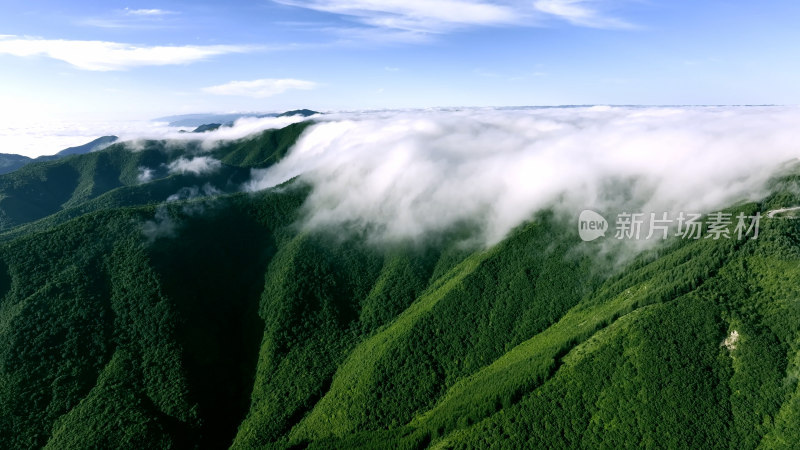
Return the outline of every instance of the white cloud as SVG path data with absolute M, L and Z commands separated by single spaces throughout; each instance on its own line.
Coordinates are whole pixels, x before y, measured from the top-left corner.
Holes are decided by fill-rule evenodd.
M 221 166 L 221 162 L 211 157 L 203 156 L 199 156 L 189 159 L 182 157 L 172 162 L 168 166 L 169 174 L 186 174 L 201 175 L 216 172 Z
M 329 33 L 336 37 L 336 45 L 349 44 L 360 44 L 368 43 L 369 45 L 402 43 L 409 44 L 417 44 L 429 42 L 431 36 L 428 32 L 416 30 L 390 29 L 367 26 L 359 26 L 336 27 L 331 27 L 319 28 L 318 31 Z
M 193 46 L 139 46 L 130 44 L 102 41 L 59 40 L 7 37 L 0 39 L 0 54 L 8 54 L 21 57 L 44 56 L 63 61 L 83 70 L 100 71 L 124 70 L 135 67 L 186 64 L 204 60 L 214 56 L 233 53 L 241 53 L 253 51 L 254 47 L 229 45 Z
M 315 0 L 307 2 L 299 2 L 292 0 L 275 0 L 280 3 L 341 15 L 354 17 L 366 24 L 382 28 L 427 32 L 442 32 L 458 26 L 475 25 L 492 25 L 510 23 L 516 21 L 516 12 L 511 6 L 472 0 L 445 0 L 433 2 L 426 0 Z
M 161 238 L 172 238 L 176 236 L 178 224 L 172 217 L 169 212 L 163 205 L 157 208 L 153 220 L 145 221 L 142 225 L 142 233 L 144 236 L 148 245 Z
M 135 16 L 147 16 L 151 17 L 156 16 L 162 16 L 175 14 L 177 12 L 158 9 L 135 9 L 125 8 L 125 14 Z
M 204 133 L 203 137 L 205 141 L 220 141 L 241 139 L 269 129 L 277 129 L 303 121 L 310 119 L 300 115 L 292 115 L 294 116 L 274 117 L 265 117 L 261 118 L 253 117 L 244 117 L 236 120 L 232 127 L 222 127 L 211 132 Z M 320 117 L 315 115 L 314 118 Z
M 415 33 L 443 33 L 470 26 L 537 25 L 547 18 L 555 18 L 565 20 L 573 25 L 603 28 L 619 28 L 628 26 L 624 21 L 604 15 L 595 7 L 604 2 L 597 0 L 543 0 L 532 2 L 523 2 L 516 0 L 488 1 L 476 0 L 442 0 L 433 2 L 429 0 L 314 0 L 302 2 L 295 0 L 272 0 L 278 3 L 320 11 L 354 18 L 364 24 L 369 26 L 387 30 L 399 30 Z
M 433 2 L 426 0 L 353 0 L 349 1 L 333 0 L 314 0 L 302 3 L 289 0 L 278 0 L 282 3 L 337 14 L 357 17 L 367 23 L 381 27 L 407 29 L 426 29 L 447 24 L 478 25 L 488 25 L 513 21 L 515 17 L 515 10 L 508 6 L 473 0 L 444 0 Z
M 155 170 L 145 167 L 138 167 L 138 171 L 137 180 L 140 183 L 147 183 L 153 180 L 155 175 Z
M 792 107 L 645 108 L 595 107 L 542 109 L 379 112 L 319 116 L 317 124 L 308 129 L 284 160 L 269 169 L 255 170 L 246 190 L 258 190 L 275 186 L 298 175 L 314 186 L 305 206 L 307 227 L 354 228 L 371 231 L 376 238 L 417 238 L 468 220 L 480 226 L 484 243 L 493 244 L 540 209 L 552 207 L 574 221 L 581 210 L 588 208 L 606 213 L 637 212 L 668 212 L 675 218 L 678 211 L 709 212 L 743 199 L 756 199 L 763 195 L 763 184 L 780 164 L 798 157 L 800 109 Z
M 170 18 L 178 16 L 179 12 L 159 9 L 136 9 L 126 8 L 121 10 L 117 10 L 105 16 L 97 17 L 90 17 L 83 19 L 77 21 L 79 25 L 116 29 L 130 28 L 131 29 L 155 29 L 170 25 Z
M 246 96 L 244 97 L 265 98 L 280 94 L 289 90 L 308 90 L 315 89 L 319 84 L 309 81 L 293 79 L 259 79 L 250 81 L 234 81 L 224 84 L 204 88 L 203 91 L 209 93 L 219 95 Z
M 149 121 L 133 120 L 83 120 L 78 116 L 69 120 L 55 119 L 47 114 L 52 112 L 56 115 L 67 115 L 58 109 L 59 105 L 38 102 L 24 97 L 0 96 L 0 105 L 7 106 L 6 110 L 0 110 L 0 152 L 20 154 L 31 157 L 54 154 L 69 147 L 82 145 L 102 136 L 114 135 L 127 139 L 143 136 L 152 136 L 160 139 L 171 131 L 166 125 Z
M 603 16 L 596 10 L 589 7 L 586 0 L 538 0 L 534 3 L 534 7 L 539 11 L 567 21 L 574 25 L 597 28 L 631 28 L 633 26 L 622 20 L 615 18 Z
M 168 203 L 189 200 L 206 197 L 211 197 L 219 195 L 222 193 L 221 191 L 209 183 L 205 183 L 202 188 L 195 186 L 181 188 L 178 192 L 168 197 L 166 201 Z M 184 210 L 186 213 L 188 210 Z
M 191 130 L 174 127 L 170 127 L 165 123 L 150 122 L 124 128 L 110 129 L 120 137 L 119 141 L 132 151 L 143 150 L 146 140 L 168 140 L 172 144 L 179 146 L 188 141 L 200 142 L 199 152 L 213 150 L 223 143 L 240 139 L 248 139 L 266 130 L 283 128 L 289 125 L 310 119 L 299 115 L 285 117 L 244 117 L 236 120 L 233 126 L 223 126 L 216 130 L 203 133 L 180 132 Z M 0 128 L 0 144 L 2 141 L 2 128 Z

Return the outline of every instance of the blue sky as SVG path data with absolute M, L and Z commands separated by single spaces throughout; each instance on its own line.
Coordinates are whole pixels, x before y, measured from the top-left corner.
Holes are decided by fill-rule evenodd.
M 800 26 L 800 1 L 686 0 L 344 0 L 176 1 L 1 1 L 0 27 L 0 118 L 50 117 L 91 118 L 145 118 L 191 112 L 276 111 L 305 107 L 320 110 L 461 106 L 599 104 L 800 104 Z

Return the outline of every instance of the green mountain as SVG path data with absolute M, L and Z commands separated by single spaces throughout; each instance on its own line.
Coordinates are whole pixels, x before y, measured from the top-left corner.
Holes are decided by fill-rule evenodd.
M 0 232 L 25 224 L 25 229 L 42 226 L 31 222 L 47 218 L 49 223 L 73 218 L 88 212 L 122 206 L 161 203 L 181 190 L 201 186 L 208 183 L 221 192 L 236 192 L 250 176 L 250 169 L 267 167 L 281 158 L 309 123 L 298 123 L 279 130 L 268 130 L 250 139 L 226 143 L 209 152 L 202 151 L 200 141 L 192 141 L 177 149 L 168 141 L 146 141 L 139 148 L 131 150 L 125 143 L 115 144 L 102 151 L 67 157 L 53 161 L 30 164 L 14 172 L 0 176 Z M 170 173 L 169 166 L 182 158 L 189 158 L 200 154 L 214 158 L 222 162 L 218 171 L 202 176 L 191 173 Z M 146 183 L 143 179 L 144 174 L 150 174 Z
M 0 174 L 8 173 L 18 169 L 31 162 L 33 160 L 26 156 L 16 154 L 12 154 L 2 153 L 0 156 Z
M 60 151 L 56 154 L 51 156 L 44 156 L 36 158 L 37 161 L 57 159 L 67 156 L 81 154 L 90 153 L 94 151 L 100 150 L 114 143 L 118 140 L 118 136 L 103 136 L 85 144 L 78 146 L 68 148 Z
M 214 131 L 222 127 L 222 124 L 217 123 L 214 123 L 210 124 L 206 124 L 199 126 L 194 130 L 191 132 L 196 133 L 202 133 L 210 131 Z
M 30 158 L 26 156 L 15 154 L 0 154 L 0 174 L 10 173 L 32 162 L 50 161 L 55 160 L 72 155 L 88 153 L 102 149 L 117 141 L 119 137 L 113 136 L 104 136 L 82 145 L 68 148 L 60 151 L 53 155 L 40 156 L 36 158 Z
M 316 114 L 321 114 L 318 112 L 313 110 L 305 109 L 300 109 L 298 110 L 292 110 L 284 112 L 278 115 L 278 117 L 287 117 L 292 116 L 299 115 L 303 117 L 309 117 Z
M 464 244 L 471 231 L 468 223 L 416 242 L 377 245 L 355 231 L 312 232 L 298 226 L 311 187 L 296 179 L 261 193 L 238 192 L 253 168 L 266 168 L 283 158 L 309 123 L 300 123 L 204 151 L 200 143 L 150 141 L 133 150 L 120 143 L 98 152 L 32 164 L 0 178 L 0 448 L 484 448 L 567 447 L 794 448 L 800 441 L 800 222 L 781 214 L 763 218 L 758 239 L 677 239 L 625 261 L 599 243 L 581 243 L 573 223 L 544 210 L 489 249 Z M 726 212 L 762 213 L 800 204 L 800 168 L 774 178 L 771 194 L 759 202 L 735 205 Z M 200 156 L 221 161 L 210 171 L 179 170 Z

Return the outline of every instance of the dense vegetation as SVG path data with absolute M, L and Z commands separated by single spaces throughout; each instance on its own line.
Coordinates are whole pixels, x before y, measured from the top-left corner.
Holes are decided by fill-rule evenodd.
M 463 245 L 469 226 L 448 231 L 422 242 L 375 245 L 355 232 L 309 232 L 297 226 L 310 187 L 295 179 L 278 189 L 251 194 L 237 192 L 253 168 L 267 167 L 283 157 L 308 123 L 302 123 L 205 150 L 197 143 L 144 142 L 135 152 L 119 143 L 99 152 L 31 164 L 0 179 L 0 448 L 289 448 L 374 448 L 595 447 L 792 448 L 800 444 L 800 220 L 762 219 L 758 240 L 675 240 L 622 263 L 599 242 L 581 243 L 572 223 L 544 210 L 490 250 Z M 747 214 L 800 204 L 800 175 L 792 170 L 775 179 L 770 198 L 730 208 Z M 201 153 L 223 162 L 212 174 L 169 173 L 174 161 Z M 142 168 L 151 169 L 149 180 L 141 180 Z

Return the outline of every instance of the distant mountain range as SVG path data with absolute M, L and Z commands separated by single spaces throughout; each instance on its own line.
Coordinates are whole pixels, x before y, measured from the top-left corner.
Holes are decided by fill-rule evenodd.
M 169 126 L 180 127 L 198 127 L 207 124 L 231 124 L 240 118 L 249 117 L 256 118 L 279 117 L 286 117 L 296 115 L 307 117 L 321 113 L 308 109 L 301 109 L 288 111 L 281 113 L 248 113 L 226 114 L 191 114 L 167 116 L 158 118 L 153 120 L 160 122 L 167 122 Z
M 0 174 L 12 172 L 32 162 L 50 161 L 59 159 L 68 156 L 88 153 L 102 149 L 114 143 L 118 140 L 118 136 L 103 136 L 88 143 L 78 146 L 64 149 L 53 155 L 40 156 L 36 158 L 31 158 L 23 155 L 0 153 Z
M 222 127 L 222 124 L 217 123 L 214 123 L 210 124 L 206 124 L 198 126 L 195 130 L 192 131 L 195 133 L 202 133 L 212 131 L 214 131 Z
M 89 153 L 95 151 L 100 150 L 114 143 L 118 140 L 118 136 L 103 136 L 83 145 L 68 148 L 60 151 L 54 155 L 41 156 L 35 159 L 35 161 L 46 161 L 58 159 L 66 156 Z
M 15 154 L 0 154 L 0 174 L 11 172 L 33 161 L 33 159 L 26 156 Z
M 196 127 L 191 133 L 202 133 L 215 130 L 221 127 L 232 126 L 235 121 L 244 117 L 264 118 L 269 117 L 288 117 L 298 115 L 306 117 L 322 113 L 307 109 L 299 109 L 279 113 L 259 114 L 261 113 L 247 114 L 191 114 L 170 116 L 154 119 L 159 122 L 168 122 L 169 126 L 180 127 Z M 12 172 L 23 167 L 32 162 L 51 161 L 60 159 L 67 156 L 89 153 L 103 149 L 118 141 L 118 136 L 109 135 L 101 137 L 79 146 L 67 148 L 53 155 L 46 155 L 33 158 L 22 155 L 10 153 L 0 153 L 0 175 Z

